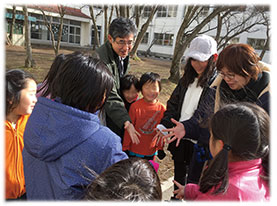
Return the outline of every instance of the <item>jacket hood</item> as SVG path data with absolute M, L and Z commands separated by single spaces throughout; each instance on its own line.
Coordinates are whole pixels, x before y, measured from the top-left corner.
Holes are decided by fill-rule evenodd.
M 43 161 L 52 161 L 57 159 L 72 149 L 88 139 L 93 134 L 100 129 L 100 123 L 97 115 L 82 111 L 77 109 L 54 101 L 40 96 L 26 126 L 24 134 L 24 145 L 25 149 L 30 155 Z

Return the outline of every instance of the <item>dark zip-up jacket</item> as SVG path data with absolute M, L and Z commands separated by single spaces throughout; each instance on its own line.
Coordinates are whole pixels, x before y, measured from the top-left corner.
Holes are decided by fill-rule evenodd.
M 131 122 L 131 120 L 126 109 L 124 105 L 124 102 L 120 96 L 120 79 L 119 70 L 117 65 L 117 61 L 118 55 L 113 51 L 112 46 L 108 40 L 106 43 L 96 50 L 101 60 L 106 64 L 110 71 L 113 75 L 114 79 L 114 85 L 112 90 L 107 98 L 106 102 L 104 106 L 105 111 L 106 115 L 106 123 L 109 128 L 113 131 L 119 135 L 117 131 L 121 131 L 124 127 L 124 122 L 129 121 Z M 129 57 L 125 57 L 127 58 L 124 60 L 127 65 L 127 67 L 123 74 L 124 76 L 128 71 L 130 66 L 129 63 Z
M 181 115 L 181 111 L 185 95 L 187 91 L 187 87 L 185 87 L 183 82 L 183 78 L 181 78 L 178 83 L 171 96 L 167 103 L 167 108 L 164 114 L 164 116 L 160 124 L 162 124 L 167 128 L 171 128 L 175 126 L 176 125 L 172 123 L 170 119 L 173 118 L 178 121 L 179 120 Z M 190 141 L 182 139 L 178 147 L 176 147 L 176 141 L 173 142 L 169 144 L 168 149 L 171 153 L 173 155 L 173 159 L 176 161 L 185 161 L 189 162 L 191 157 L 191 154 L 193 149 L 193 145 Z M 199 101 L 197 108 L 199 108 L 201 102 L 203 102 L 203 99 L 208 97 L 210 96 L 214 96 L 214 89 L 211 89 L 209 86 L 214 79 L 215 77 L 215 73 L 212 78 L 210 80 L 208 85 L 204 87 L 201 95 Z M 204 129 L 204 131 L 199 131 L 203 129 L 201 129 L 196 132 L 193 132 L 194 130 L 192 127 L 193 131 L 187 133 L 186 138 L 195 139 L 201 134 L 198 133 L 204 133 L 202 134 L 208 133 L 208 129 Z M 203 116 L 202 114 L 200 115 L 194 114 L 191 121 L 195 122 L 199 122 L 198 116 Z M 196 111 L 199 112 L 199 110 Z

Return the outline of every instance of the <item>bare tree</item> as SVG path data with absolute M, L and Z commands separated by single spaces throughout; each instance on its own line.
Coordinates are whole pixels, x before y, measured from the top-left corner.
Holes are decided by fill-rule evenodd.
M 135 7 L 135 20 L 137 28 L 139 28 L 140 22 L 140 20 L 144 6 L 139 5 L 135 5 L 134 9 Z
M 126 7 L 126 16 L 124 17 L 129 18 L 130 18 L 130 10 L 131 6 L 127 5 L 126 5 L 125 9 Z
M 270 10 L 268 6 L 264 6 L 260 8 L 259 9 L 259 10 L 265 21 L 264 20 L 264 24 L 266 27 L 266 35 L 267 37 L 262 51 L 260 55 L 260 57 L 262 60 L 264 56 L 266 51 L 269 47 L 270 39 L 271 39 L 270 28 L 270 21 L 268 15 L 265 15 L 267 11 L 268 12 Z
M 269 47 L 270 39 L 271 39 L 270 34 L 270 29 L 268 24 L 267 27 L 266 34 L 267 38 L 264 45 L 263 49 L 260 55 L 260 59 L 263 59 L 264 56 L 266 51 Z
M 100 47 L 99 35 L 98 34 L 98 28 L 96 23 L 96 19 L 94 15 L 93 6 L 89 6 L 90 15 L 93 23 L 94 31 L 94 50 L 96 46 L 97 47 Z
M 63 27 L 63 20 L 66 10 L 66 8 L 62 5 L 57 5 L 59 15 L 60 15 L 59 21 L 58 32 L 57 40 L 55 40 L 55 33 L 53 29 L 53 27 L 52 18 L 48 19 L 46 15 L 44 10 L 38 6 L 37 8 L 41 11 L 44 19 L 44 24 L 45 24 L 47 28 L 50 33 L 52 44 L 53 50 L 54 48 L 55 56 L 57 56 L 59 52 L 62 35 Z
M 108 39 L 108 27 L 109 29 L 108 20 L 108 6 L 106 5 L 105 4 L 103 8 L 104 10 L 104 41 L 105 43 Z
M 15 5 L 11 6 L 13 7 L 12 12 L 12 20 L 10 24 L 10 28 L 9 35 L 7 41 L 8 39 L 9 44 L 13 45 L 13 41 L 14 29 L 16 17 L 16 7 Z
M 119 8 L 120 16 L 125 18 L 126 16 L 126 6 L 124 5 L 120 5 Z
M 177 83 L 180 77 L 180 61 L 184 53 L 184 51 L 187 47 L 192 39 L 197 35 L 206 33 L 210 31 L 216 30 L 215 40 L 217 41 L 218 45 L 218 49 L 223 48 L 234 38 L 240 34 L 244 32 L 255 32 L 256 30 L 253 26 L 265 24 L 260 14 L 258 14 L 256 9 L 250 6 L 215 6 L 209 14 L 205 17 L 201 17 L 201 13 L 205 7 L 202 6 L 187 6 L 184 18 L 177 35 L 171 67 L 169 80 L 173 82 Z M 217 17 L 217 23 L 214 25 L 215 17 Z M 193 22 L 197 26 L 191 26 Z
M 198 18 L 205 7 L 201 6 L 197 6 L 193 5 L 191 6 L 187 6 L 186 9 L 184 18 L 182 23 L 178 31 L 173 55 L 172 60 L 170 71 L 170 75 L 169 80 L 175 83 L 177 83 L 180 78 L 180 67 L 181 59 L 183 55 L 186 48 L 192 39 L 200 32 L 203 27 L 207 24 L 216 16 L 221 12 L 225 11 L 229 9 L 229 7 L 225 6 L 219 6 L 214 9 L 206 18 Z M 189 27 L 194 23 L 197 21 L 194 27 L 190 29 Z
M 109 19 L 108 24 L 108 28 L 111 23 L 113 12 L 114 8 L 113 4 L 111 7 Z
M 147 57 L 151 55 L 151 50 L 152 46 L 156 43 L 157 39 L 155 38 L 153 38 L 151 42 L 144 55 L 146 56 L 144 57 Z
M 23 6 L 24 20 L 25 32 L 25 44 L 26 52 L 25 67 L 29 68 L 30 67 L 35 67 L 35 61 L 33 59 L 32 54 L 32 50 L 30 38 L 30 30 L 29 25 L 28 14 L 27 7 L 25 6 Z
M 150 14 L 147 20 L 142 26 L 139 32 L 135 42 L 134 47 L 133 46 L 131 53 L 130 51 L 130 55 L 131 57 L 136 59 L 137 57 L 137 50 L 140 43 L 143 38 L 144 35 L 147 30 L 149 25 L 158 9 L 158 7 L 159 6 L 156 5 L 152 6 Z
M 259 12 L 257 8 L 256 7 L 248 6 L 241 6 L 239 7 L 234 7 L 225 12 L 222 12 L 222 13 L 218 15 L 218 22 L 216 26 L 217 30 L 216 40 L 218 44 L 218 49 L 225 48 L 225 47 L 232 39 L 241 34 L 245 32 L 251 33 L 254 32 L 258 31 L 257 27 L 254 27 L 258 25 L 263 25 L 265 24 L 265 20 Z M 205 33 L 205 29 L 203 32 Z
M 116 5 L 114 6 L 116 10 L 116 14 L 117 18 L 121 16 L 120 15 L 119 7 L 120 6 Z

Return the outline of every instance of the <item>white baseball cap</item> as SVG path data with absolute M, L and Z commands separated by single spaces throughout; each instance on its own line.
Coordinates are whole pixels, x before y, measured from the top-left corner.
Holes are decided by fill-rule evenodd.
M 188 49 L 186 50 L 185 55 L 185 60 L 192 58 L 199 61 L 203 61 L 201 62 L 208 60 L 212 55 L 217 54 L 217 44 L 215 40 L 211 37 L 206 35 L 200 35 L 192 40 Z

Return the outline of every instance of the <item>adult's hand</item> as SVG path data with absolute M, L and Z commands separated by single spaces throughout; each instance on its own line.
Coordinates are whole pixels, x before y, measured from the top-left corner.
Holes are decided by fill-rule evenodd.
M 171 119 L 171 120 L 176 126 L 172 128 L 168 129 L 161 130 L 164 132 L 168 132 L 170 134 L 168 134 L 163 137 L 166 142 L 167 140 L 167 143 L 170 143 L 176 140 L 177 138 L 176 147 L 178 147 L 181 139 L 185 136 L 186 132 L 183 124 L 179 122 L 172 118 Z
M 133 124 L 128 121 L 127 120 L 124 124 L 124 129 L 128 131 L 129 134 L 132 141 L 132 143 L 139 144 L 140 142 L 138 137 L 142 136 L 139 134 L 140 133 L 136 131 L 133 125 Z

